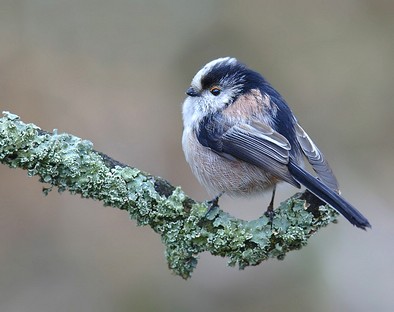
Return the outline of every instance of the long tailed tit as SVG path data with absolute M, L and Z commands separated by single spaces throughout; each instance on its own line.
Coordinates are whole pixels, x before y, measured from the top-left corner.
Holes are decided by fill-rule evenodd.
M 331 206 L 357 227 L 364 229 L 371 226 L 366 218 L 340 195 L 338 183 L 324 156 L 300 125 L 283 98 L 260 74 L 248 68 L 234 58 L 225 57 L 214 60 L 205 65 L 194 77 L 186 93 L 188 95 L 183 104 L 183 116 L 184 128 L 182 143 L 186 159 L 198 180 L 211 195 L 226 194 L 232 196 L 246 196 L 260 192 L 273 187 L 273 195 L 277 183 L 284 181 L 298 188 L 303 185 L 312 193 Z M 306 158 L 318 176 L 318 179 L 303 169 L 303 159 Z M 273 210 L 273 197 L 268 210 Z

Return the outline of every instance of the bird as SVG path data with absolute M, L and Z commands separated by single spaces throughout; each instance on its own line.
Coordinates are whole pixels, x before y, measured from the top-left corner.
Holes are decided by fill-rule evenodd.
M 273 206 L 277 183 L 286 182 L 297 188 L 303 186 L 342 215 L 353 225 L 364 230 L 371 227 L 369 221 L 352 205 L 341 196 L 337 179 L 323 154 L 301 126 L 285 100 L 273 86 L 259 73 L 251 69 L 233 57 L 222 57 L 209 62 L 196 73 L 186 91 L 187 96 L 183 103 L 182 110 L 183 123 L 182 146 L 186 160 L 197 179 L 206 189 L 209 194 L 215 196 L 211 203 L 217 205 L 220 196 L 224 194 L 234 197 L 248 197 L 272 189 L 272 197 L 266 213 L 271 216 L 275 213 Z M 317 175 L 316 177 L 303 168 L 306 159 Z

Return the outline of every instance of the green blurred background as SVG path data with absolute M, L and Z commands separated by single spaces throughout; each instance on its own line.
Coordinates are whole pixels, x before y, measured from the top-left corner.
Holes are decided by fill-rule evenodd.
M 167 269 L 160 238 L 148 228 L 137 227 L 125 212 L 103 206 L 99 203 L 55 191 L 44 197 L 36 178 L 28 178 L 25 171 L 0 167 L 0 311 L 241 311 L 394 311 L 394 216 L 391 196 L 393 191 L 394 53 L 394 1 L 385 0 L 279 1 L 186 1 L 0 0 L 0 108 L 20 115 L 23 121 L 32 122 L 47 130 L 57 129 L 91 140 L 97 149 L 121 161 L 166 178 L 198 200 L 207 199 L 207 195 L 192 175 L 184 159 L 180 141 L 182 131 L 181 110 L 184 93 L 196 71 L 209 60 L 222 56 L 235 56 L 264 75 L 286 98 L 301 123 L 325 153 L 341 182 L 342 193 L 369 218 L 373 228 L 367 232 L 356 229 L 341 217 L 339 223 L 321 231 L 302 250 L 289 254 L 284 261 L 271 260 L 258 266 L 241 271 L 226 266 L 226 260 L 203 254 L 192 278 L 187 281 L 175 276 Z M 239 217 L 250 219 L 258 217 L 269 203 L 269 195 L 251 200 L 222 200 L 222 208 Z M 296 191 L 290 185 L 278 189 L 282 200 Z

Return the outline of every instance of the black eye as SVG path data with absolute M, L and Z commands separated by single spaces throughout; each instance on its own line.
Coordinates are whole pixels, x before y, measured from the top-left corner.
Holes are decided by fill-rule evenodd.
M 219 87 L 215 86 L 211 88 L 210 91 L 212 95 L 217 96 L 221 93 L 221 89 Z

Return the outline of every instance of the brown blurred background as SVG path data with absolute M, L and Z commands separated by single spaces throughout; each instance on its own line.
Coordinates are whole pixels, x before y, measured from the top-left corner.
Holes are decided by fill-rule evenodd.
M 235 56 L 264 75 L 285 97 L 303 125 L 325 153 L 340 180 L 344 196 L 367 215 L 374 228 L 367 232 L 356 229 L 341 217 L 338 224 L 321 231 L 302 250 L 289 254 L 284 261 L 271 260 L 259 266 L 240 271 L 227 267 L 226 260 L 206 254 L 202 256 L 191 280 L 185 281 L 171 274 L 167 267 L 160 238 L 148 228 L 137 227 L 125 212 L 105 207 L 101 203 L 54 191 L 44 198 L 36 178 L 28 178 L 26 172 L 0 166 L 0 312 L 38 311 L 375 311 L 394 311 L 394 213 L 392 208 L 394 135 L 394 0 L 277 1 L 186 1 L 0 0 L 0 108 L 20 115 L 23 121 L 32 122 L 47 130 L 57 129 L 91 140 L 97 149 L 121 161 L 164 177 L 198 200 L 207 199 L 207 195 L 192 175 L 184 159 L 180 141 L 182 129 L 181 108 L 185 90 L 196 71 L 209 60 L 222 56 Z M 250 219 L 258 217 L 268 204 L 269 196 L 252 200 L 222 200 L 222 208 L 239 217 Z M 279 198 L 283 199 L 297 191 L 289 186 L 282 186 Z

